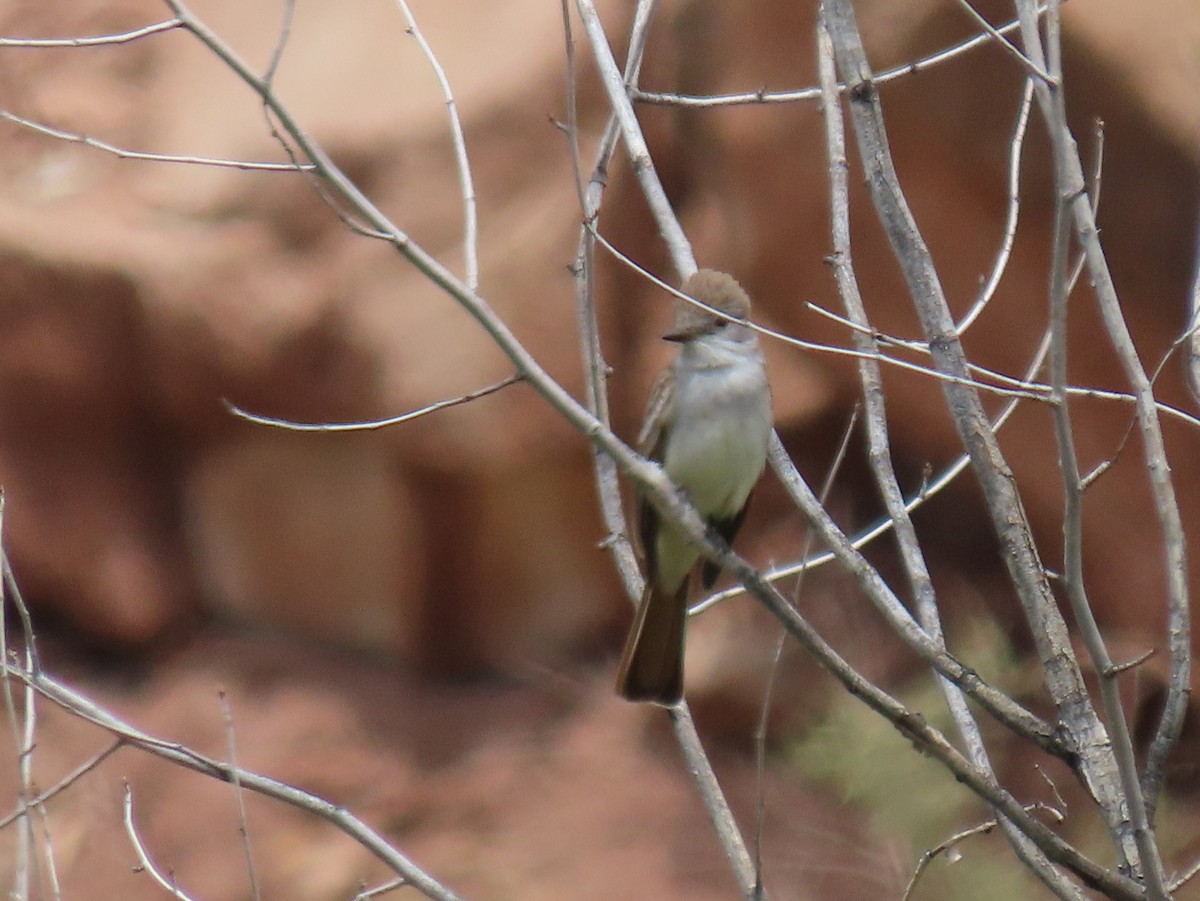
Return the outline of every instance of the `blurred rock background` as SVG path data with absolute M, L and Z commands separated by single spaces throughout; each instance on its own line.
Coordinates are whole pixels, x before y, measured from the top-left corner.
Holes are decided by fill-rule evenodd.
M 729 898 L 733 884 L 659 714 L 619 704 L 609 693 L 614 655 L 629 613 L 604 551 L 586 443 L 523 386 L 380 433 L 317 436 L 274 431 L 233 419 L 223 403 L 306 422 L 386 417 L 476 389 L 511 372 L 480 328 L 385 245 L 352 234 L 299 176 L 128 160 L 0 122 L 0 478 L 6 494 L 4 537 L 52 666 L 146 729 L 224 756 L 217 688 L 229 691 L 242 764 L 320 791 L 384 829 L 421 864 L 471 898 L 654 897 Z M 479 194 L 482 292 L 551 373 L 578 395 L 582 385 L 570 275 L 579 219 L 565 138 L 548 120 L 565 117 L 562 15 L 553 3 L 414 3 L 416 16 L 455 88 Z M 1097 116 L 1105 120 L 1101 226 L 1110 264 L 1143 359 L 1154 366 L 1183 329 L 1194 254 L 1200 136 L 1200 12 L 1184 0 L 1164 0 L 1135 12 L 1115 0 L 1072 0 L 1064 9 L 1068 106 L 1087 158 Z M 824 138 L 816 103 L 695 110 L 641 106 L 656 162 L 702 264 L 734 271 L 757 299 L 761 322 L 810 339 L 845 346 L 849 336 L 803 302 L 840 309 L 830 271 Z M 278 75 L 278 91 L 301 123 L 400 226 L 452 268 L 461 268 L 461 205 L 441 94 L 394 5 L 300 2 Z M 898 898 L 918 852 L 984 815 L 935 773 L 884 780 L 914 786 L 929 811 L 820 763 L 848 756 L 849 744 L 893 754 L 800 653 L 784 654 L 766 837 L 767 883 L 779 898 Z M 0 109 L 129 149 L 253 160 L 284 160 L 252 95 L 188 34 L 173 32 L 114 48 L 0 50 Z M 969 308 L 1000 244 L 1009 146 L 1023 79 L 1007 55 L 987 47 L 885 86 L 882 96 L 900 175 L 957 313 Z M 119 830 L 120 775 L 130 777 L 152 849 L 199 898 L 247 897 L 229 789 L 123 751 L 51 811 L 67 897 L 157 897 Z M 642 87 L 698 94 L 814 85 L 813 3 L 767 2 L 745 10 L 707 0 L 675 0 L 657 11 Z M 1135 441 L 1087 494 L 1086 545 L 1092 602 L 1113 645 L 1132 658 L 1162 641 L 1163 579 L 1155 520 Z M 968 477 L 921 510 L 919 525 L 956 638 L 1029 702 L 1024 635 L 975 486 Z M 777 629 L 744 599 L 707 614 L 692 628 L 688 688 L 739 813 L 751 823 L 755 794 L 750 735 Z M 974 361 L 1010 374 L 1022 372 L 1044 328 L 1051 176 L 1044 135 L 1035 123 L 1024 154 L 1020 232 L 999 296 L 966 337 Z M 852 361 L 769 346 L 778 427 L 810 482 L 824 479 L 858 390 Z M 291 811 L 252 801 L 251 839 L 271 893 L 296 899 L 344 897 L 380 873 L 347 841 Z M 670 312 L 666 298 L 603 257 L 600 305 L 618 431 L 632 437 L 651 378 L 671 353 L 657 339 Z M 807 615 L 867 674 L 899 687 L 915 670 L 852 588 L 834 572 L 808 579 L 799 601 Z M 886 377 L 898 470 L 910 491 L 960 451 L 934 383 L 895 371 Z M 969 19 L 946 3 L 856 3 L 875 69 L 918 59 L 974 33 Z M 1061 491 L 1048 412 L 1028 403 L 1001 434 L 1050 567 L 1059 559 Z M 166 8 L 149 0 L 39 1 L 3 6 L 0 35 L 47 38 L 110 33 L 164 19 Z M 918 335 L 900 277 L 852 164 L 857 273 L 877 328 L 903 337 Z M 623 159 L 611 179 L 602 229 L 628 255 L 671 279 L 672 272 Z M 194 10 L 261 72 L 273 51 L 283 14 L 277 5 L 205 0 Z M 795 557 L 804 529 L 769 476 L 761 487 L 740 548 L 762 563 Z M 1072 379 L 1088 387 L 1123 388 L 1086 289 L 1074 300 Z M 39 783 L 49 784 L 105 743 L 95 730 L 48 712 L 38 742 Z M 1084 468 L 1116 455 L 1132 416 L 1123 404 L 1082 400 L 1072 409 Z M 880 513 L 857 439 L 829 503 L 847 529 L 870 525 Z M 1167 419 L 1172 468 L 1189 530 L 1200 520 L 1200 435 Z M 996 855 L 969 857 L 934 896 L 988 898 L 975 883 L 1031 891 Z M 590 147 L 607 109 L 579 44 L 581 136 Z M 1142 724 L 1154 714 L 1164 661 L 1154 659 L 1129 682 L 1129 706 Z M 1189 729 L 1171 785 L 1186 812 L 1199 749 Z M 1192 411 L 1173 359 L 1157 384 L 1161 401 Z M 615 45 L 622 46 L 628 3 L 601 7 Z M 1018 755 L 1002 764 L 1041 798 L 1041 778 Z M 1195 830 L 1178 830 L 1178 862 L 1200 847 Z M 979 9 L 999 23 L 1010 6 L 984 1 Z M 873 558 L 899 576 L 885 547 Z

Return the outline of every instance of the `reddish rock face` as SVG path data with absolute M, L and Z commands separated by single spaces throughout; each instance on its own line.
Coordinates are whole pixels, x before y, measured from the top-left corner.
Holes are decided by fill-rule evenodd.
M 0 368 L 1 466 L 9 496 L 7 526 L 12 552 L 37 607 L 56 611 L 94 640 L 144 646 L 202 609 L 228 610 L 345 642 L 393 649 L 445 671 L 507 666 L 531 653 L 566 654 L 622 615 L 591 502 L 587 447 L 525 387 L 403 427 L 347 440 L 277 435 L 232 420 L 221 401 L 300 420 L 343 420 L 402 412 L 503 377 L 509 365 L 459 309 L 385 247 L 351 234 L 297 176 L 121 160 L 6 124 L 0 225 L 5 355 Z M 479 24 L 452 11 L 434 13 L 425 29 L 442 42 L 470 139 L 481 210 L 482 290 L 551 372 L 579 391 L 569 279 L 561 267 L 574 247 L 574 199 L 559 136 L 541 119 L 561 104 L 554 18 L 527 3 L 495 25 L 545 35 L 536 52 L 474 57 Z M 642 107 L 655 157 L 703 261 L 736 271 L 754 292 L 764 322 L 826 343 L 847 344 L 844 329 L 805 309 L 803 300 L 838 308 L 827 266 L 825 154 L 818 106 L 811 102 L 695 111 Z M 1197 118 L 1151 100 L 1164 75 L 1108 37 L 1105 15 L 1066 11 L 1071 110 L 1085 147 L 1092 116 L 1106 118 L 1103 235 L 1131 327 L 1148 362 L 1163 355 L 1182 325 L 1197 178 L 1182 146 Z M 299 17 L 279 90 L 352 176 L 428 250 L 457 261 L 461 210 L 440 100 L 433 88 L 347 107 L 346 99 L 389 79 L 428 78 L 424 61 L 373 35 L 391 20 L 347 22 L 312 9 Z M 989 48 L 881 87 L 900 175 L 956 311 L 968 308 L 1000 242 L 1005 165 L 1022 77 L 1005 53 Z M 24 51 L 5 64 L 25 88 L 13 109 L 127 146 L 250 159 L 280 158 L 249 93 L 186 35 L 171 33 L 116 49 Z M 813 11 L 792 9 L 792 31 L 770 18 L 734 23 L 723 10 L 696 3 L 662 11 L 642 84 L 699 93 L 812 84 L 815 68 L 805 34 Z M 1162 574 L 1154 519 L 1134 447 L 1088 494 L 1086 536 L 1094 602 L 1107 628 L 1134 633 L 1161 617 Z M 1036 126 L 1026 144 L 1018 244 L 997 297 L 965 339 L 978 363 L 1018 374 L 1041 334 L 1049 214 L 1048 151 Z M 649 378 L 667 354 L 654 339 L 668 305 L 605 258 L 600 301 L 618 426 L 632 432 Z M 778 422 L 809 471 L 827 461 L 839 409 L 855 392 L 852 362 L 770 345 Z M 930 379 L 891 372 L 887 388 L 898 463 L 912 478 L 953 458 L 959 446 Z M 1060 492 L 1046 412 L 1028 403 L 1002 437 L 1053 566 Z M 885 332 L 913 337 L 917 327 L 864 189 L 852 192 L 857 271 L 875 324 Z M 866 5 L 859 13 L 877 69 L 914 59 L 962 38 L 969 26 L 938 11 Z M 940 566 L 991 580 L 996 554 L 966 478 L 952 500 L 931 504 L 923 523 Z M 133 2 L 90 17 L 57 3 L 13 14 L 6 26 L 26 34 L 98 32 L 144 21 L 143 6 Z M 1114 361 L 1083 289 L 1073 339 L 1073 379 L 1082 386 L 1119 387 Z M 607 207 L 612 235 L 635 256 L 662 264 L 662 251 L 620 164 Z M 1074 412 L 1085 466 L 1113 456 L 1130 421 L 1125 405 L 1082 400 Z M 744 546 L 761 559 L 788 554 L 783 503 L 768 485 Z M 264 24 L 238 4 L 216 5 L 207 16 L 231 41 L 264 50 Z M 1190 428 L 1169 424 L 1173 468 L 1188 521 L 1196 517 Z M 852 472 L 840 488 L 860 524 L 874 516 L 872 491 Z M 584 76 L 581 110 L 587 134 L 603 111 L 594 85 Z M 1164 402 L 1189 406 L 1171 368 L 1159 387 Z
M 213 618 L 277 629 L 321 643 L 380 652 L 435 678 L 487 675 L 577 677 L 581 662 L 610 657 L 628 612 L 602 543 L 588 446 L 525 385 L 378 433 L 316 436 L 277 432 L 233 419 L 224 401 L 264 414 L 311 422 L 386 417 L 476 389 L 512 370 L 477 324 L 388 247 L 352 233 L 300 176 L 128 160 L 0 122 L 0 462 L 6 547 L 37 617 L 96 647 L 144 652 L 171 646 Z M 571 276 L 579 216 L 564 138 L 546 116 L 564 117 L 560 12 L 550 3 L 522 0 L 497 7 L 447 2 L 416 11 L 454 86 L 467 137 L 480 205 L 481 292 L 552 375 L 583 396 Z M 1068 108 L 1086 159 L 1093 155 L 1093 118 L 1106 121 L 1100 226 L 1123 308 L 1147 369 L 1156 366 L 1183 328 L 1194 257 L 1200 117 L 1194 49 L 1200 15 L 1187 0 L 1159 3 L 1129 28 L 1127 3 L 1092 0 L 1064 6 Z M 849 346 L 847 331 L 804 304 L 841 311 L 829 266 L 827 166 L 819 105 L 806 102 L 697 111 L 639 106 L 655 160 L 702 264 L 730 270 L 751 290 L 762 323 L 828 345 Z M 303 124 L 385 212 L 454 271 L 461 271 L 462 203 L 436 83 L 391 6 L 302 3 L 277 84 Z M 256 160 L 285 160 L 252 95 L 187 34 L 171 33 L 110 49 L 0 50 L 0 109 L 133 149 Z M 987 47 L 879 88 L 900 177 L 956 315 L 969 309 L 1001 243 L 1006 170 L 1023 75 L 1006 53 Z M 1084 535 L 1089 594 L 1103 629 L 1131 658 L 1162 642 L 1165 586 L 1157 523 L 1126 403 L 1081 398 L 1072 409 L 1082 467 L 1117 461 L 1086 493 Z M 750 10 L 704 1 L 663 5 L 652 36 L 641 87 L 705 94 L 814 85 L 813 3 L 765 2 Z M 996 298 L 963 339 L 975 363 L 1020 376 L 1044 330 L 1052 195 L 1046 135 L 1033 125 L 1025 146 L 1018 239 Z M 997 618 L 1018 649 L 1029 642 L 969 474 L 917 516 L 951 628 L 983 611 Z M 776 625 L 744 599 L 705 615 L 692 630 L 688 689 L 709 729 L 739 738 L 754 723 Z M 859 389 L 853 360 L 767 342 L 778 427 L 813 484 L 823 480 Z M 608 256 L 599 257 L 599 311 L 617 431 L 632 438 L 651 379 L 671 353 L 660 341 L 670 302 Z M 910 492 L 961 452 L 937 383 L 889 370 L 886 390 L 897 469 Z M 1061 560 L 1061 485 L 1049 412 L 1029 400 L 1000 435 L 1049 568 Z M 870 676 L 893 681 L 913 671 L 872 613 L 837 573 L 808 578 L 798 603 Z M 972 25 L 940 2 L 856 3 L 876 70 L 920 58 L 971 34 Z M 850 137 L 855 269 L 876 328 L 914 338 L 920 330 L 862 180 Z M 88 11 L 62 0 L 0 12 L 0 35 L 52 36 L 113 33 L 166 15 L 157 3 L 128 0 Z M 616 163 L 600 227 L 619 249 L 670 278 L 668 261 L 623 157 Z M 770 476 L 761 484 L 738 548 L 760 563 L 795 557 L 803 525 Z M 1124 388 L 1086 284 L 1072 297 L 1071 380 L 1082 387 Z M 266 5 L 217 0 L 196 11 L 261 69 L 269 59 L 279 21 Z M 1175 418 L 1164 425 L 1186 530 L 1200 533 L 1200 432 Z M 857 438 L 828 503 L 848 530 L 872 524 L 881 511 Z M 586 157 L 607 109 L 580 51 L 580 115 Z M 1154 660 L 1127 690 L 1131 710 L 1153 714 L 1164 673 Z M 1193 412 L 1172 359 L 1155 387 L 1161 402 Z M 798 692 L 780 700 L 780 721 L 795 725 L 827 699 Z M 813 665 L 788 653 L 783 678 L 807 684 Z M 625 5 L 612 3 L 604 18 L 619 46 Z M 884 545 L 871 552 L 889 579 L 904 579 Z M 995 22 L 1010 14 L 999 2 L 975 4 Z M 1175 770 L 1180 787 L 1196 779 L 1186 762 Z M 1179 759 L 1195 760 L 1193 729 Z

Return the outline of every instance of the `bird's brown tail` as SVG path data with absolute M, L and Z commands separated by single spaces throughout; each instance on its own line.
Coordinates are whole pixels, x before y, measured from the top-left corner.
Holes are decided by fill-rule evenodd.
M 687 614 L 687 595 L 688 581 L 685 577 L 676 593 L 668 594 L 651 583 L 647 589 L 637 611 L 624 648 L 617 676 L 617 690 L 626 700 L 649 702 L 670 706 L 679 702 L 683 693 L 684 640 Z

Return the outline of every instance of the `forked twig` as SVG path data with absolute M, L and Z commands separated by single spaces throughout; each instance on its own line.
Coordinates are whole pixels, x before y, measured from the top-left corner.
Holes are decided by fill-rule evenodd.
M 960 831 L 950 836 L 935 846 L 924 851 L 919 859 L 900 901 L 909 901 L 918 882 L 930 864 L 938 857 L 956 848 L 966 840 L 970 838 L 988 834 L 997 827 L 999 821 L 992 819 Z M 1062 822 L 1064 818 L 1062 812 L 1044 803 L 1038 802 L 1025 807 L 1031 813 L 1036 810 L 1048 813 L 1057 822 Z

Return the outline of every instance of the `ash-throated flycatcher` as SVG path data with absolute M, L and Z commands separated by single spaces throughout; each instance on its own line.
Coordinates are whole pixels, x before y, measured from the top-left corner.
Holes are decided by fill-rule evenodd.
M 731 542 L 743 521 L 749 496 L 763 469 L 772 423 L 770 396 L 762 354 L 753 329 L 677 299 L 673 331 L 664 337 L 681 345 L 676 361 L 662 373 L 651 395 L 639 441 L 639 452 L 662 464 L 669 478 L 684 492 L 697 511 L 727 542 Z M 682 698 L 684 639 L 690 574 L 701 552 L 678 528 L 663 520 L 655 509 L 640 493 L 636 500 L 638 534 L 645 563 L 646 587 L 622 655 L 617 682 L 618 692 L 628 700 L 673 705 Z M 716 270 L 700 270 L 683 282 L 681 292 L 737 319 L 747 319 L 751 300 L 734 278 Z M 706 561 L 701 574 L 705 587 L 712 587 L 720 569 Z

